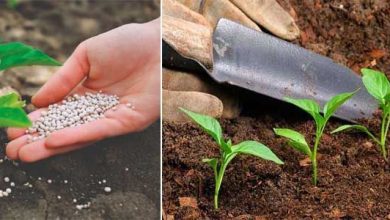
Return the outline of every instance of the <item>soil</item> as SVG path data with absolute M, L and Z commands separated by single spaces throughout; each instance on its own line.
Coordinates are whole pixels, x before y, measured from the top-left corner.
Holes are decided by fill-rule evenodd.
M 314 125 L 310 118 L 300 111 L 284 103 L 242 90 L 240 96 L 244 109 L 243 116 L 236 119 L 221 121 L 225 137 L 232 138 L 234 144 L 246 140 L 257 140 L 269 146 L 285 163 L 282 167 L 251 156 L 240 156 L 234 159 L 227 170 L 220 194 L 220 209 L 216 212 L 213 207 L 214 178 L 211 168 L 201 162 L 202 158 L 219 156 L 219 150 L 210 137 L 193 124 L 185 124 L 163 123 L 163 210 L 168 217 L 173 216 L 177 219 L 317 219 L 390 219 L 390 162 L 385 162 L 375 145 L 363 134 L 342 133 L 337 135 L 329 135 L 330 131 L 343 123 L 333 118 L 329 123 L 319 148 L 319 182 L 317 188 L 311 184 L 311 166 L 300 166 L 307 163 L 306 157 L 288 146 L 286 140 L 275 136 L 272 129 L 276 127 L 294 129 L 303 133 L 309 141 L 313 139 Z M 386 72 L 390 77 L 390 15 L 390 5 L 389 1 L 341 0 L 336 1 L 306 0 L 277 0 L 295 17 L 302 32 L 301 37 L 294 42 L 306 48 L 329 57 L 351 68 L 358 74 L 361 67 L 371 67 Z M 373 132 L 378 132 L 379 120 L 376 119 L 364 122 Z M 185 205 L 178 202 L 181 197 L 191 197 L 197 201 L 197 205 Z
M 127 135 L 106 140 L 95 144 L 85 149 L 31 164 L 18 163 L 6 159 L 0 160 L 0 190 L 10 187 L 13 191 L 9 196 L 0 198 L 0 219 L 158 219 L 160 206 L 160 123 L 156 122 L 147 129 L 139 133 Z M 39 48 L 63 62 L 80 42 L 88 38 L 126 23 L 135 22 L 144 22 L 158 17 L 160 11 L 158 1 L 93 1 L 83 0 L 61 1 L 42 0 L 38 1 L 21 1 L 14 10 L 6 7 L 4 1 L 0 1 L 0 28 L 2 41 L 21 41 Z M 18 77 L 10 70 L 1 75 L 0 86 L 11 86 L 22 94 L 24 99 L 29 103 L 30 97 L 42 85 L 33 85 L 25 82 L 28 77 L 36 77 L 39 73 L 33 73 Z M 0 130 L 0 158 L 5 158 L 4 150 L 7 140 L 4 130 Z M 88 208 L 80 210 L 75 206 L 90 203 Z M 9 177 L 11 181 L 15 183 L 15 187 L 4 181 L 4 177 Z M 108 193 L 103 190 L 106 186 L 111 187 L 112 191 Z M 30 104 L 28 110 L 34 110 Z M 53 181 L 49 185 L 48 180 Z
M 336 61 L 349 67 L 359 74 L 362 67 L 370 67 L 381 70 L 390 76 L 390 37 L 390 2 L 378 0 L 371 1 L 361 0 L 334 0 L 330 1 L 318 0 L 278 0 L 284 8 L 292 14 L 296 19 L 298 25 L 301 30 L 301 37 L 295 42 L 306 48 L 331 58 Z
M 201 162 L 202 158 L 218 157 L 219 150 L 211 138 L 197 127 L 191 124 L 163 124 L 163 197 L 164 211 L 180 219 L 187 219 L 195 213 L 203 218 L 220 219 L 226 219 L 246 215 L 245 219 L 265 218 L 270 219 L 302 219 L 306 218 L 323 219 L 333 218 L 354 219 L 384 219 L 390 215 L 390 164 L 385 162 L 376 148 L 364 135 L 352 134 L 329 135 L 328 132 L 324 135 L 319 150 L 319 182 L 317 188 L 311 184 L 311 166 L 301 166 L 300 161 L 304 162 L 305 156 L 297 152 L 288 146 L 285 139 L 276 137 L 271 128 L 278 127 L 293 128 L 305 134 L 308 139 L 312 137 L 314 129 L 312 121 L 305 117 L 295 117 L 289 120 L 285 120 L 287 113 L 281 110 L 280 114 L 273 114 L 269 112 L 265 115 L 257 117 L 242 117 L 232 120 L 223 120 L 222 125 L 225 137 L 232 138 L 233 143 L 238 143 L 245 140 L 255 140 L 268 145 L 286 164 L 281 166 L 249 156 L 240 156 L 233 160 L 227 170 L 220 193 L 220 211 L 214 211 L 213 206 L 214 177 L 212 171 L 208 165 Z M 179 197 L 193 197 L 197 199 L 199 209 L 187 207 L 180 207 L 178 201 Z M 328 131 L 337 127 L 338 122 L 329 123 Z

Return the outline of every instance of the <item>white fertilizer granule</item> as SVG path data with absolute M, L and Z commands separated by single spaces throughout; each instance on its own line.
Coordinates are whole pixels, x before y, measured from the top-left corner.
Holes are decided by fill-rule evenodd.
M 102 93 L 92 93 L 88 92 L 84 95 L 75 94 L 62 101 L 60 104 L 54 104 L 49 106 L 47 111 L 42 112 L 40 118 L 34 122 L 32 126 L 26 132 L 28 134 L 28 142 L 31 142 L 43 139 L 53 132 L 68 127 L 73 127 L 93 121 L 104 117 L 104 113 L 108 110 L 112 108 L 114 109 L 119 103 L 119 97 L 115 95 L 111 95 Z

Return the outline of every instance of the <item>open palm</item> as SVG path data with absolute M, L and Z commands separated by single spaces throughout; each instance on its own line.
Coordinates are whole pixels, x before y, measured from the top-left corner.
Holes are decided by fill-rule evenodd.
M 40 114 L 48 105 L 59 102 L 69 95 L 75 93 L 83 94 L 88 91 L 93 92 L 101 91 L 119 96 L 121 102 L 116 111 L 110 110 L 106 113 L 104 118 L 78 126 L 66 128 L 52 133 L 45 139 L 29 143 L 23 129 L 10 128 L 7 133 L 11 141 L 7 146 L 7 156 L 12 159 L 18 159 L 28 162 L 32 162 L 58 154 L 63 153 L 83 147 L 93 142 L 109 137 L 142 130 L 149 125 L 159 117 L 160 95 L 160 21 L 159 19 L 143 24 L 128 24 L 89 39 L 80 44 L 69 58 L 53 77 L 46 83 L 32 99 L 33 104 L 41 108 L 29 114 L 32 121 L 40 117 Z M 130 102 L 135 108 L 128 109 L 125 104 Z

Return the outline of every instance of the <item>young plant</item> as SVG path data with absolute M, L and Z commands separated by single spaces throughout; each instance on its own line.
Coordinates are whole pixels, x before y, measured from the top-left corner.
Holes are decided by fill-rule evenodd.
M 15 9 L 19 3 L 19 0 L 6 0 L 7 6 L 7 7 L 11 9 Z
M 39 50 L 35 49 L 32 47 L 19 42 L 12 42 L 10 43 L 0 44 L 0 71 L 8 69 L 14 67 L 18 66 L 39 65 L 61 65 L 60 63 Z M 31 125 L 31 123 L 23 109 L 25 102 L 21 100 L 20 96 L 15 93 L 10 93 L 0 97 L 0 127 L 27 127 Z
M 231 140 L 225 141 L 225 139 L 223 138 L 221 126 L 217 120 L 209 116 L 200 114 L 181 108 L 180 108 L 183 112 L 195 122 L 207 133 L 214 139 L 221 150 L 221 158 L 206 158 L 201 161 L 208 163 L 212 168 L 214 172 L 215 181 L 214 204 L 215 209 L 218 209 L 218 199 L 219 193 L 226 168 L 231 161 L 239 154 L 247 154 L 275 162 L 277 164 L 284 164 L 269 148 L 262 144 L 256 141 L 244 141 L 238 144 L 234 145 L 232 144 Z
M 8 94 L 0 97 L 0 127 L 26 127 L 31 126 L 31 123 L 23 109 L 25 102 L 20 100 L 20 96 L 15 93 L 10 93 Z
M 320 107 L 315 101 L 307 99 L 299 99 L 285 98 L 286 101 L 300 108 L 305 111 L 312 116 L 315 122 L 316 128 L 314 145 L 311 149 L 305 139 L 304 135 L 296 131 L 290 129 L 278 128 L 274 128 L 275 133 L 278 135 L 289 139 L 289 145 L 299 151 L 305 154 L 310 158 L 312 165 L 313 172 L 312 175 L 312 181 L 314 185 L 317 185 L 317 150 L 322 136 L 327 123 L 330 118 L 334 113 L 340 106 L 354 95 L 356 91 L 349 93 L 343 93 L 335 96 L 330 99 L 325 105 L 323 111 L 323 115 L 320 114 Z
M 364 68 L 361 71 L 363 75 L 362 79 L 363 83 L 369 94 L 375 98 L 379 102 L 379 107 L 382 111 L 382 118 L 380 135 L 380 139 L 374 136 L 365 126 L 361 125 L 343 125 L 331 132 L 332 133 L 336 133 L 341 131 L 353 129 L 362 132 L 366 133 L 370 138 L 380 146 L 380 150 L 384 159 L 387 161 L 387 151 L 386 143 L 390 122 L 390 83 L 384 73 L 370 69 Z

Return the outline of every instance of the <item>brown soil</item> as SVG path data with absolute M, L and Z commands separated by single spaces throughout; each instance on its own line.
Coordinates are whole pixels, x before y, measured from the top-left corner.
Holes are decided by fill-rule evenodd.
M 276 137 L 272 131 L 272 127 L 284 127 L 293 128 L 305 134 L 307 138 L 312 138 L 313 122 L 307 118 L 285 120 L 286 115 L 274 115 L 270 113 L 258 118 L 242 117 L 235 120 L 223 120 L 224 136 L 232 138 L 233 143 L 238 143 L 244 140 L 257 140 L 267 145 L 286 163 L 282 167 L 250 156 L 240 156 L 232 161 L 226 173 L 220 196 L 220 211 L 213 211 L 213 198 L 214 184 L 212 170 L 205 164 L 201 162 L 201 158 L 212 157 L 218 157 L 219 151 L 212 139 L 194 125 L 190 124 L 163 124 L 163 201 L 165 213 L 173 214 L 180 219 L 196 215 L 218 219 L 223 219 L 246 215 L 247 219 L 258 217 L 264 217 L 271 219 L 289 218 L 294 219 L 310 218 L 319 219 L 329 218 L 362 219 L 383 219 L 390 215 L 390 165 L 384 161 L 375 147 L 364 135 L 350 134 L 341 134 L 336 136 L 324 135 L 319 151 L 321 155 L 319 162 L 319 183 L 317 188 L 311 184 L 311 166 L 303 167 L 298 163 L 306 157 L 287 146 L 285 139 Z M 197 199 L 199 208 L 180 207 L 178 201 L 179 197 L 193 197 Z M 334 128 L 340 123 L 334 122 L 329 125 L 329 130 Z
M 303 113 L 287 105 L 243 90 L 241 95 L 244 106 L 244 116 L 234 120 L 222 120 L 225 137 L 231 137 L 234 143 L 250 139 L 259 141 L 269 146 L 286 164 L 281 166 L 248 156 L 239 156 L 232 162 L 227 170 L 220 195 L 220 208 L 217 212 L 213 208 L 213 198 L 214 184 L 212 170 L 200 160 L 206 157 L 218 156 L 219 150 L 210 138 L 193 124 L 163 124 L 163 206 L 165 214 L 174 216 L 178 219 L 208 218 L 215 219 L 327 219 L 333 218 L 352 219 L 390 219 L 390 165 L 384 161 L 375 145 L 365 136 L 360 134 L 349 134 L 330 135 L 329 131 L 340 125 L 340 121 L 332 120 L 328 126 L 319 149 L 319 184 L 315 188 L 311 183 L 311 166 L 302 167 L 298 163 L 306 157 L 287 146 L 286 139 L 276 137 L 272 131 L 273 127 L 285 127 L 295 129 L 305 134 L 308 139 L 312 139 L 314 129 L 312 121 Z M 390 15 L 390 5 L 389 1 L 341 0 L 336 1 L 306 0 L 277 0 L 295 17 L 302 32 L 301 38 L 294 42 L 304 47 L 329 57 L 359 72 L 360 67 L 370 67 L 385 71 L 390 77 Z M 180 206 L 179 197 L 194 197 L 197 201 L 198 208 Z M 378 132 L 378 119 L 366 123 L 374 131 Z
M 365 67 L 372 67 L 385 72 L 390 76 L 390 17 L 390 2 L 378 0 L 373 1 L 359 0 L 334 0 L 330 1 L 318 0 L 278 0 L 290 13 L 296 17 L 297 23 L 301 30 L 301 37 L 296 43 L 300 44 L 304 47 L 331 58 L 351 68 L 356 72 L 360 72 L 360 68 Z

